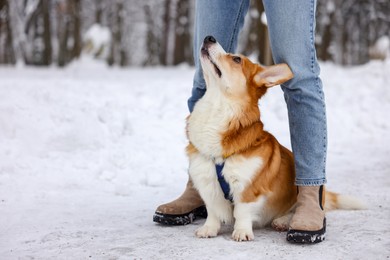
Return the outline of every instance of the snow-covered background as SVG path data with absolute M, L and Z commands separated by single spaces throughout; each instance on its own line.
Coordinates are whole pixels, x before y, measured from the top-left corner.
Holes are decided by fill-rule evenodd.
M 184 122 L 187 112 L 186 101 L 190 93 L 193 69 L 187 66 L 166 68 L 109 68 L 101 64 L 79 61 L 62 70 L 56 68 L 0 67 L 0 259 L 250 259 L 390 259 L 390 60 L 382 62 L 374 61 L 359 67 L 344 68 L 328 63 L 322 63 L 322 75 L 326 97 L 329 130 L 328 175 L 328 188 L 334 191 L 359 197 L 368 204 L 368 209 L 360 211 L 336 211 L 328 213 L 327 241 L 313 246 L 290 245 L 285 240 L 285 235 L 268 228 L 255 230 L 255 241 L 243 243 L 233 242 L 230 237 L 233 228 L 225 225 L 220 236 L 212 239 L 197 239 L 193 233 L 205 220 L 200 220 L 189 226 L 167 227 L 152 223 L 152 216 L 156 207 L 180 195 L 187 180 L 187 162 L 184 152 L 185 145 Z M 272 88 L 260 103 L 264 125 L 286 146 L 290 147 L 286 108 L 280 87 Z

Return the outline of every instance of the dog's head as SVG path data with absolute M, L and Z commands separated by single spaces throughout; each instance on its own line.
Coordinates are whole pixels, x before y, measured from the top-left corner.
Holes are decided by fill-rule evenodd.
M 293 77 L 293 74 L 290 69 L 286 64 L 281 64 L 265 67 L 253 63 L 245 56 L 227 53 L 225 51 L 212 36 L 207 36 L 204 40 L 201 50 L 201 58 L 200 58 L 204 76 L 206 82 L 207 88 L 218 88 L 226 97 L 255 102 L 266 92 L 267 88 L 281 84 Z

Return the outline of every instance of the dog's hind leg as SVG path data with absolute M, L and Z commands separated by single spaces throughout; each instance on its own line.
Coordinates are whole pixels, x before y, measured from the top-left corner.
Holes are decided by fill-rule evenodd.
M 286 231 L 289 229 L 289 224 L 294 212 L 296 208 L 296 205 L 293 205 L 286 213 L 286 214 L 274 219 L 271 224 L 272 228 L 279 232 Z
M 292 217 L 293 213 L 291 212 L 287 214 L 278 218 L 277 218 L 272 221 L 271 226 L 277 231 L 287 231 L 289 227 L 289 223 Z

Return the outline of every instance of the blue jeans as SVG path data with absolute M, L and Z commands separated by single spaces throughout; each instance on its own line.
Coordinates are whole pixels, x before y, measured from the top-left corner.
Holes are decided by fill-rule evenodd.
M 294 156 L 296 171 L 296 185 L 303 186 L 318 186 L 326 183 L 326 176 L 325 172 L 327 144 L 327 131 L 325 105 L 321 79 L 319 77 L 320 69 L 317 60 L 314 44 L 316 0 L 263 0 L 268 22 L 268 26 L 273 57 L 275 63 L 288 63 L 294 74 L 294 78 L 281 86 L 284 93 L 285 100 L 287 104 L 292 148 Z M 244 23 L 244 18 L 249 8 L 249 0 L 197 0 L 196 5 L 195 30 L 194 37 L 194 57 L 196 70 L 193 84 L 192 95 L 188 101 L 188 106 L 191 113 L 195 104 L 205 93 L 205 84 L 199 59 L 199 53 L 203 39 L 208 35 L 213 35 L 226 51 L 234 53 L 237 47 L 238 35 Z

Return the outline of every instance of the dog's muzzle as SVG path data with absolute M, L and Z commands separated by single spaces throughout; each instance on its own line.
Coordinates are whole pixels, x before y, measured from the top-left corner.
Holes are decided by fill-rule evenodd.
M 220 77 L 222 76 L 222 73 L 217 64 L 215 63 L 210 55 L 209 50 L 210 46 L 217 43 L 216 39 L 212 36 L 206 36 L 203 42 L 202 49 L 201 47 L 201 52 L 202 56 L 206 56 L 209 61 L 213 64 L 214 68 L 215 71 L 219 78 Z

